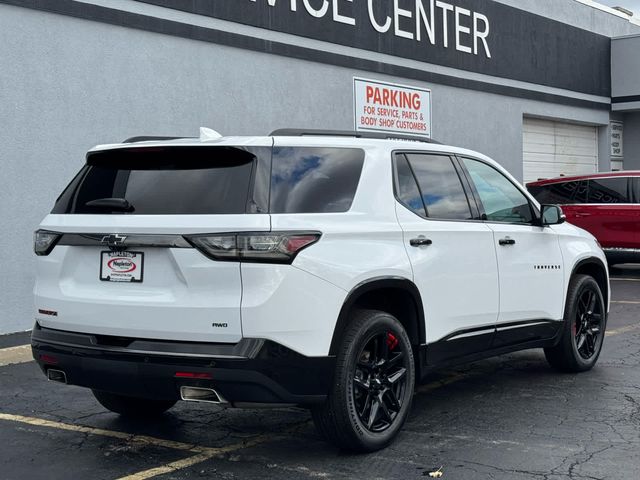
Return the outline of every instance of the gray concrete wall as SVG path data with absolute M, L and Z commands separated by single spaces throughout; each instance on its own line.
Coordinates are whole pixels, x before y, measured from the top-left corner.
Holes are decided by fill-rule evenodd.
M 640 33 L 640 26 L 629 22 L 628 18 L 618 16 L 582 3 L 575 0 L 495 0 L 501 3 L 505 4 L 584 29 L 611 37 L 615 37 Z
M 640 170 L 640 112 L 635 112 L 624 115 L 623 119 L 624 123 L 624 146 L 624 166 L 625 170 Z
M 631 37 L 614 39 L 612 41 L 612 97 L 636 96 L 640 95 L 640 35 Z
M 278 127 L 295 127 L 353 129 L 352 79 L 354 75 L 428 87 L 433 91 L 433 135 L 441 141 L 475 149 L 496 158 L 519 178 L 522 174 L 522 117 L 530 115 L 602 125 L 608 124 L 609 112 L 560 106 L 411 81 L 376 74 L 252 52 L 19 8 L 0 4 L 0 98 L 4 100 L 0 113 L 0 142 L 2 146 L 0 186 L 1 219 L 5 229 L 0 238 L 0 264 L 3 270 L 0 292 L 0 334 L 31 328 L 31 295 L 34 267 L 32 233 L 66 184 L 83 163 L 86 150 L 97 143 L 117 142 L 132 135 L 147 134 L 195 135 L 200 125 L 212 127 L 226 134 L 264 134 Z

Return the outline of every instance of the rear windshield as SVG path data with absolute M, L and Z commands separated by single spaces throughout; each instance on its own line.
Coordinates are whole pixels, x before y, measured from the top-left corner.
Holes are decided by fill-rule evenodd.
M 322 213 L 345 212 L 350 209 L 360 178 L 364 160 L 364 151 L 360 149 L 346 148 L 280 147 L 273 149 L 270 213 Z
M 165 148 L 139 148 L 107 151 L 94 153 L 89 156 L 87 163 L 59 198 L 52 213 L 97 214 L 239 214 L 247 212 L 251 192 L 253 172 L 256 167 L 256 156 L 249 151 L 226 147 L 204 148 L 169 147 Z M 117 199 L 121 204 L 116 207 L 108 199 Z

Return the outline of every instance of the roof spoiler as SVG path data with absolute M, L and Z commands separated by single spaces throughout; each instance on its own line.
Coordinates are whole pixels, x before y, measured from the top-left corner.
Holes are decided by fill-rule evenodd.
M 190 138 L 198 138 L 196 137 L 165 136 L 135 136 L 126 139 L 121 143 L 125 144 L 142 142 L 151 141 L 164 141 L 181 139 Z M 212 129 L 204 127 L 200 127 L 199 134 L 199 140 L 202 141 L 217 139 L 222 138 L 222 135 L 216 131 Z
M 124 144 L 141 142 L 152 141 L 161 141 L 174 140 L 188 137 L 183 137 L 161 136 L 135 136 L 125 139 L 122 143 Z

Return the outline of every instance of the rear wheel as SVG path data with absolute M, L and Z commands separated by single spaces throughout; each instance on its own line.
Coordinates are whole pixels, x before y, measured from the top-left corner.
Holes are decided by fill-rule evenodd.
M 119 414 L 125 416 L 151 417 L 160 415 L 175 405 L 176 400 L 160 400 L 144 398 L 125 396 L 97 390 L 92 390 L 95 397 L 102 406 L 111 411 Z
M 391 315 L 378 311 L 358 311 L 345 331 L 343 343 L 337 357 L 335 376 L 332 389 L 326 403 L 312 410 L 313 419 L 318 429 L 327 439 L 341 448 L 354 451 L 371 452 L 387 446 L 395 437 L 406 420 L 411 404 L 415 381 L 415 371 L 411 343 L 401 323 Z
M 560 370 L 570 372 L 581 372 L 591 369 L 596 364 L 602 348 L 606 325 L 606 307 L 603 295 L 598 284 L 590 275 L 577 275 L 572 278 L 569 286 L 566 305 L 562 337 L 558 345 L 554 347 L 545 349 L 545 355 L 549 363 L 554 367 Z

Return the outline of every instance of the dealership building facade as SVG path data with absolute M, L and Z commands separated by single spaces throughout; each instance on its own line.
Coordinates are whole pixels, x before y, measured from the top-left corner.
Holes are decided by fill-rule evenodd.
M 279 128 L 390 130 L 411 132 L 488 154 L 523 181 L 566 174 L 640 168 L 640 20 L 587 0 L 377 0 L 55 0 L 0 0 L 0 62 L 2 167 L 0 259 L 2 275 L 0 334 L 30 329 L 34 266 L 30 235 L 83 162 L 86 150 L 98 143 L 114 143 L 135 135 L 195 136 L 203 125 L 227 135 L 262 135 Z M 364 117 L 366 109 L 399 106 L 420 107 L 397 122 Z M 397 90 L 385 93 L 385 85 Z

